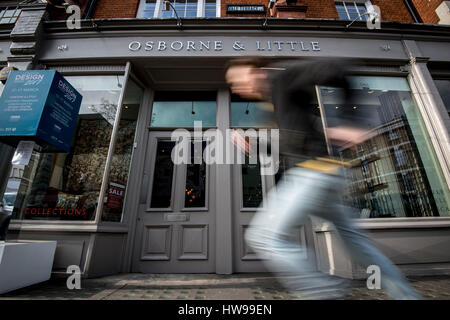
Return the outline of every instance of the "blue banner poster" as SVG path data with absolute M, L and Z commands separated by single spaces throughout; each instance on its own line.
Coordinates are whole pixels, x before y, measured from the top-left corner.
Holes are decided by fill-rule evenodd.
M 82 100 L 81 94 L 60 74 L 54 70 L 28 70 L 24 71 L 12 71 L 7 81 L 3 92 L 0 98 L 0 141 L 16 147 L 20 140 L 33 140 L 42 147 L 44 152 L 69 152 Z

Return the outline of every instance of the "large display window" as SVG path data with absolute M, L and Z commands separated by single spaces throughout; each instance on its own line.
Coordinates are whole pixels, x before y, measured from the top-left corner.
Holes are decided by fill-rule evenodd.
M 352 104 L 343 104 L 339 89 L 322 87 L 318 89 L 322 103 L 322 113 L 325 117 L 325 126 L 332 127 L 342 124 L 343 119 L 353 119 L 358 126 L 369 130 L 367 140 L 356 148 L 346 147 L 333 150 L 334 154 L 356 165 L 349 171 L 350 187 L 348 200 L 360 211 L 360 218 L 417 217 L 450 216 L 450 193 L 433 149 L 430 138 L 418 108 L 412 96 L 407 80 L 399 77 L 386 77 L 360 76 L 351 78 L 355 99 Z
M 13 219 L 54 220 L 94 220 L 99 198 L 110 141 L 118 106 L 118 102 L 124 80 L 123 76 L 114 75 L 106 76 L 66 76 L 65 78 L 82 94 L 83 98 L 71 148 L 70 153 L 43 153 L 33 152 L 30 162 L 25 167 L 14 205 Z M 121 136 L 129 136 L 131 139 L 123 139 L 117 144 L 119 149 L 122 142 L 128 142 L 132 145 L 136 123 L 135 119 L 130 122 L 124 119 L 121 123 L 122 131 L 133 131 L 129 134 L 125 133 Z

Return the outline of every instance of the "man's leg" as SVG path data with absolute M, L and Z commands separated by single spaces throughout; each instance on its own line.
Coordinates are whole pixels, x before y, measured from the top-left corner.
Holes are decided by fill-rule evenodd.
M 370 239 L 360 230 L 355 227 L 354 220 L 350 218 L 353 209 L 340 204 L 342 194 L 345 189 L 345 178 L 338 176 L 334 176 L 323 174 L 323 178 L 317 180 L 317 188 L 323 188 L 328 195 L 326 203 L 322 206 L 322 210 L 317 210 L 313 214 L 329 221 L 333 222 L 339 234 L 351 257 L 366 269 L 370 265 L 375 265 L 379 267 L 381 271 L 381 284 L 382 288 L 387 290 L 388 294 L 395 299 L 420 299 L 420 297 L 409 284 L 407 280 L 396 266 L 374 246 L 370 243 Z
M 269 192 L 266 198 L 266 206 L 259 209 L 252 221 L 245 235 L 247 243 L 263 258 L 269 258 L 264 261 L 270 271 L 287 273 L 292 277 L 284 277 L 280 278 L 284 285 L 292 290 L 303 289 L 309 291 L 340 283 L 325 275 L 319 276 L 315 273 L 311 275 L 311 270 L 315 270 L 315 264 L 311 265 L 305 258 L 308 249 L 301 246 L 291 238 L 292 227 L 303 224 L 311 211 L 315 211 L 318 204 L 325 203 L 323 189 L 316 188 L 315 174 L 306 174 L 309 170 L 294 168 L 288 170 L 277 186 Z

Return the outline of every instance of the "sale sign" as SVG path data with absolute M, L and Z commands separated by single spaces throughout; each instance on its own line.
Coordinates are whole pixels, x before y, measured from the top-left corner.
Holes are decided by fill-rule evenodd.
M 106 208 L 111 209 L 118 210 L 122 210 L 123 202 L 124 199 L 126 186 L 118 182 L 111 181 L 109 187 L 108 191 L 107 196 Z

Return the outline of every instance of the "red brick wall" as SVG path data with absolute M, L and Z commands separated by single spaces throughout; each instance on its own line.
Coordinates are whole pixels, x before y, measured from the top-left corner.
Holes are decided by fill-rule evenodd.
M 136 18 L 138 8 L 139 4 L 139 0 L 98 0 L 96 8 L 93 18 L 97 19 L 114 18 Z
M 335 5 L 335 1 L 333 0 L 306 0 L 305 3 L 308 7 L 306 14 L 307 19 L 308 18 L 319 18 L 336 19 L 338 18 L 338 14 Z
M 380 7 L 381 13 L 381 21 L 387 21 L 408 22 L 414 22 L 414 21 L 405 4 L 403 0 L 371 0 L 371 3 Z
M 436 8 L 444 1 L 442 0 L 414 0 L 410 1 L 412 2 L 424 23 L 436 24 L 439 22 L 439 18 L 435 12 Z

